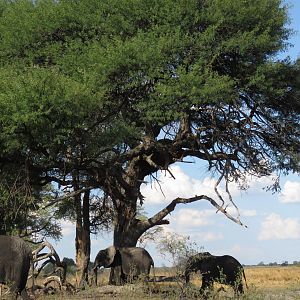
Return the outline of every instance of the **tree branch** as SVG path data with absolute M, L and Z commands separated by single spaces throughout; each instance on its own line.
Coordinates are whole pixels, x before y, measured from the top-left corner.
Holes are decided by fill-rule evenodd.
M 232 216 L 226 211 L 226 207 L 221 206 L 214 200 L 212 198 L 205 195 L 199 195 L 201 196 L 196 196 L 189 198 L 181 198 L 179 197 L 175 199 L 167 206 L 159 212 L 152 217 L 147 220 L 146 222 L 148 227 L 150 228 L 156 225 L 167 224 L 169 223 L 162 223 L 164 217 L 165 217 L 174 210 L 177 204 L 186 204 L 201 200 L 206 200 L 210 202 L 217 210 L 218 211 L 220 211 L 228 218 L 239 225 L 243 226 L 247 228 L 247 226 L 242 223 L 239 218 L 236 218 Z
M 43 209 L 47 209 L 46 208 L 55 204 L 68 198 L 70 198 L 82 193 L 92 190 L 92 189 L 96 187 L 93 186 L 88 187 L 84 188 L 83 188 L 79 190 L 72 192 L 69 193 L 61 197 L 59 197 L 49 203 L 43 207 Z
M 59 256 L 53 246 L 49 242 L 45 240 L 40 244 L 38 248 L 33 251 L 32 252 L 33 257 L 33 261 L 35 264 L 40 261 L 43 260 L 47 259 L 40 267 L 37 272 L 38 273 L 33 276 L 38 276 L 41 271 L 48 263 L 52 263 L 56 267 L 54 271 L 55 272 L 60 271 L 60 274 L 61 282 L 64 283 L 66 278 L 66 264 L 60 260 Z M 46 247 L 48 247 L 50 251 L 49 253 L 39 253 Z

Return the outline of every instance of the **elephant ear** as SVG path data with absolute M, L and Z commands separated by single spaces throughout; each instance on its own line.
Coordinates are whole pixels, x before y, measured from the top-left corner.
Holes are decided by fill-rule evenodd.
M 113 246 L 111 246 L 106 249 L 107 250 L 107 254 L 103 261 L 104 267 L 106 268 L 110 266 L 113 262 L 116 254 L 116 248 Z
M 136 271 L 139 274 L 136 270 L 137 265 L 137 260 L 141 260 L 142 258 L 142 254 L 140 250 L 140 248 L 134 247 L 123 247 L 125 248 L 120 248 L 119 251 L 121 256 L 122 266 L 122 271 L 125 273 L 123 274 L 135 276 L 136 275 Z

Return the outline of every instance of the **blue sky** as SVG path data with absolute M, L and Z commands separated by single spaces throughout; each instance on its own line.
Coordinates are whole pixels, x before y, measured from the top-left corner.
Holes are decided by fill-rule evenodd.
M 257 179 L 249 178 L 250 188 L 244 192 L 239 191 L 236 187 L 232 185 L 232 194 L 235 202 L 239 208 L 241 221 L 249 228 L 239 226 L 220 213 L 216 214 L 214 207 L 204 201 L 182 206 L 178 206 L 168 219 L 170 220 L 170 225 L 164 226 L 166 234 L 170 232 L 175 232 L 181 235 L 187 236 L 199 246 L 214 254 L 229 254 L 235 256 L 242 264 L 256 264 L 262 261 L 266 263 L 300 260 L 300 181 L 298 175 L 290 175 L 281 179 L 282 192 L 277 194 L 264 191 L 263 187 L 269 184 L 272 178 Z M 190 197 L 205 192 L 209 193 L 213 188 L 214 180 L 205 172 L 206 167 L 198 161 L 193 164 L 182 164 L 173 166 L 172 171 L 176 180 L 163 173 L 159 174 L 165 197 L 160 193 L 159 188 L 150 185 L 144 186 L 142 192 L 146 197 L 145 209 L 149 217 L 177 197 Z M 293 61 L 300 56 L 300 0 L 287 0 L 291 5 L 290 13 L 291 21 L 290 27 L 296 31 L 289 41 L 294 45 L 282 57 L 289 55 Z M 60 257 L 75 257 L 75 229 L 73 224 L 63 222 L 63 239 L 59 242 L 54 244 Z M 92 261 L 99 250 L 112 244 L 112 235 L 104 236 L 92 237 L 92 252 L 91 257 Z M 146 247 L 154 258 L 156 266 L 169 265 L 169 261 L 164 259 L 156 249 L 154 244 L 148 243 Z M 235 215 L 235 210 L 229 210 Z

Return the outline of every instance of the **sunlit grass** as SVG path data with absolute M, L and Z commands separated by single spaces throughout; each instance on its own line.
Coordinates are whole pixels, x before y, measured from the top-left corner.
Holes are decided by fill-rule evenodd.
M 248 285 L 252 285 L 258 288 L 282 288 L 293 287 L 298 286 L 300 289 L 300 266 L 288 266 L 286 267 L 251 267 L 245 268 L 245 272 L 248 284 Z
M 184 290 L 182 280 L 176 280 L 172 282 L 155 282 L 147 283 L 139 282 L 125 287 L 120 291 L 120 287 L 116 289 L 118 294 L 103 294 L 103 288 L 108 285 L 109 269 L 99 274 L 98 288 L 94 286 L 71 296 L 74 299 L 127 299 L 135 300 L 140 299 L 167 299 L 172 300 L 179 299 L 184 291 L 187 295 L 186 299 L 197 298 L 197 294 L 201 284 L 201 278 L 199 274 L 194 274 L 191 279 L 192 286 L 188 290 Z M 266 299 L 285 299 L 300 299 L 300 266 L 288 266 L 286 267 L 278 266 L 276 267 L 246 267 L 245 272 L 248 286 L 245 295 L 241 298 L 245 300 Z M 218 292 L 219 284 L 216 284 L 213 297 L 216 299 L 234 299 L 233 289 L 224 285 L 225 291 Z M 156 268 L 155 273 L 156 277 L 173 277 L 177 275 L 176 269 L 170 268 Z M 38 299 L 45 299 L 49 300 L 56 299 L 70 299 L 70 295 L 65 295 L 61 294 L 54 296 L 39 296 Z

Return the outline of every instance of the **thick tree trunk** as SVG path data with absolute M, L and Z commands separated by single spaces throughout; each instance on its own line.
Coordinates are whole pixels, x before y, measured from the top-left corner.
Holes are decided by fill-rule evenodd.
M 77 270 L 76 279 L 78 287 L 83 287 L 85 283 L 88 283 L 88 267 L 90 260 L 90 232 L 89 209 L 89 202 L 90 192 L 88 191 L 84 193 L 82 204 L 81 203 L 81 195 L 75 196 L 75 201 L 77 218 L 76 223 L 76 235 L 75 239 L 76 249 L 76 260 Z
M 136 215 L 136 204 L 137 200 L 136 199 L 133 201 L 114 201 L 117 207 L 115 210 L 116 213 L 114 225 L 114 237 L 113 235 L 114 240 L 113 242 L 115 247 L 135 247 L 137 243 L 138 239 L 141 235 L 138 230 L 139 226 L 138 225 L 138 221 L 135 217 Z M 115 268 L 111 268 L 110 276 L 109 280 L 109 284 L 117 285 L 121 283 L 121 267 L 117 267 Z
M 138 239 L 141 235 L 139 232 L 138 219 L 137 221 L 135 217 L 136 213 L 136 210 L 128 206 L 119 209 L 116 213 L 116 217 L 114 231 L 114 246 L 121 247 L 132 247 L 136 246 Z

